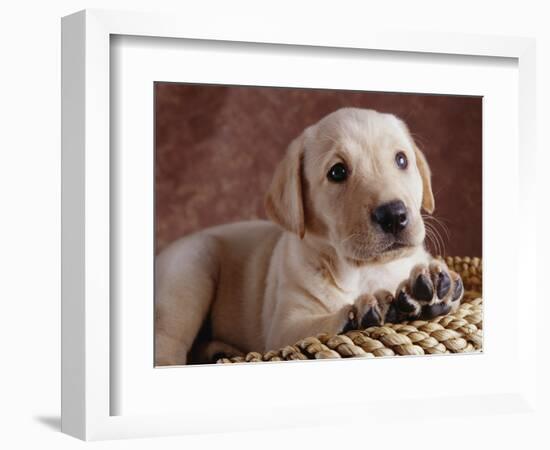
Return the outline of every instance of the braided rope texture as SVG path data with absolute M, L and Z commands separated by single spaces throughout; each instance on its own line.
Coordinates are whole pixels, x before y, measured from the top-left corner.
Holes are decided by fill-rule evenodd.
M 330 335 L 325 333 L 303 339 L 294 345 L 290 345 L 278 350 L 269 351 L 264 354 L 252 352 L 245 355 L 218 359 L 216 363 L 237 363 L 317 359 L 327 359 L 357 357 L 372 357 L 477 352 L 482 351 L 482 259 L 475 257 L 446 257 L 444 259 L 450 269 L 461 275 L 465 288 L 465 293 L 459 309 L 452 314 L 438 317 L 428 321 L 418 320 L 367 328 L 363 330 L 355 330 L 336 335 Z

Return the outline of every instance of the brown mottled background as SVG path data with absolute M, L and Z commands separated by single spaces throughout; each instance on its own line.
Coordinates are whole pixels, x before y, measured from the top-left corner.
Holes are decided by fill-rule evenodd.
M 328 90 L 199 85 L 155 82 L 156 247 L 158 251 L 175 238 L 209 226 L 241 220 L 264 218 L 263 197 L 277 163 L 282 157 L 289 142 L 307 126 L 340 107 L 350 106 L 368 108 L 395 114 L 405 120 L 418 144 L 425 152 L 433 173 L 433 186 L 436 202 L 435 216 L 448 228 L 448 238 L 442 226 L 438 227 L 444 241 L 446 255 L 482 256 L 482 99 L 477 97 L 360 92 Z

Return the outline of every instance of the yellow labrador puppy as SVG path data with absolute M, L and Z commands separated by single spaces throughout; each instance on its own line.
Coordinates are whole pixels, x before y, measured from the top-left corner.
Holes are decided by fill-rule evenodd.
M 424 247 L 425 229 L 420 209 L 431 213 L 434 207 L 429 168 L 425 158 L 412 139 L 405 124 L 395 116 L 365 109 L 345 108 L 332 113 L 308 128 L 290 144 L 286 155 L 277 168 L 265 200 L 266 211 L 271 221 L 252 221 L 219 226 L 201 231 L 174 242 L 157 257 L 156 272 L 155 362 L 157 366 L 186 364 L 197 333 L 207 334 L 208 343 L 200 349 L 200 362 L 211 361 L 222 354 L 230 356 L 242 352 L 276 349 L 321 332 L 331 333 L 419 317 L 430 318 L 457 309 L 463 294 L 463 286 L 459 276 L 428 254 Z

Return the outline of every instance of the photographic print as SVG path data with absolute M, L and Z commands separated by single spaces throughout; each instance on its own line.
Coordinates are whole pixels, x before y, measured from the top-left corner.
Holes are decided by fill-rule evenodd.
M 156 82 L 154 86 L 155 176 L 155 367 L 168 366 L 413 355 L 428 355 L 482 351 L 482 97 L 341 90 L 212 85 Z

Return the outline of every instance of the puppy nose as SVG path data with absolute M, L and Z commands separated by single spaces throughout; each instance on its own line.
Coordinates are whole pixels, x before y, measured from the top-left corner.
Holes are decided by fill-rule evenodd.
M 405 228 L 408 222 L 407 211 L 405 205 L 402 201 L 394 201 L 378 206 L 372 214 L 372 220 L 379 225 L 385 233 L 397 234 Z

